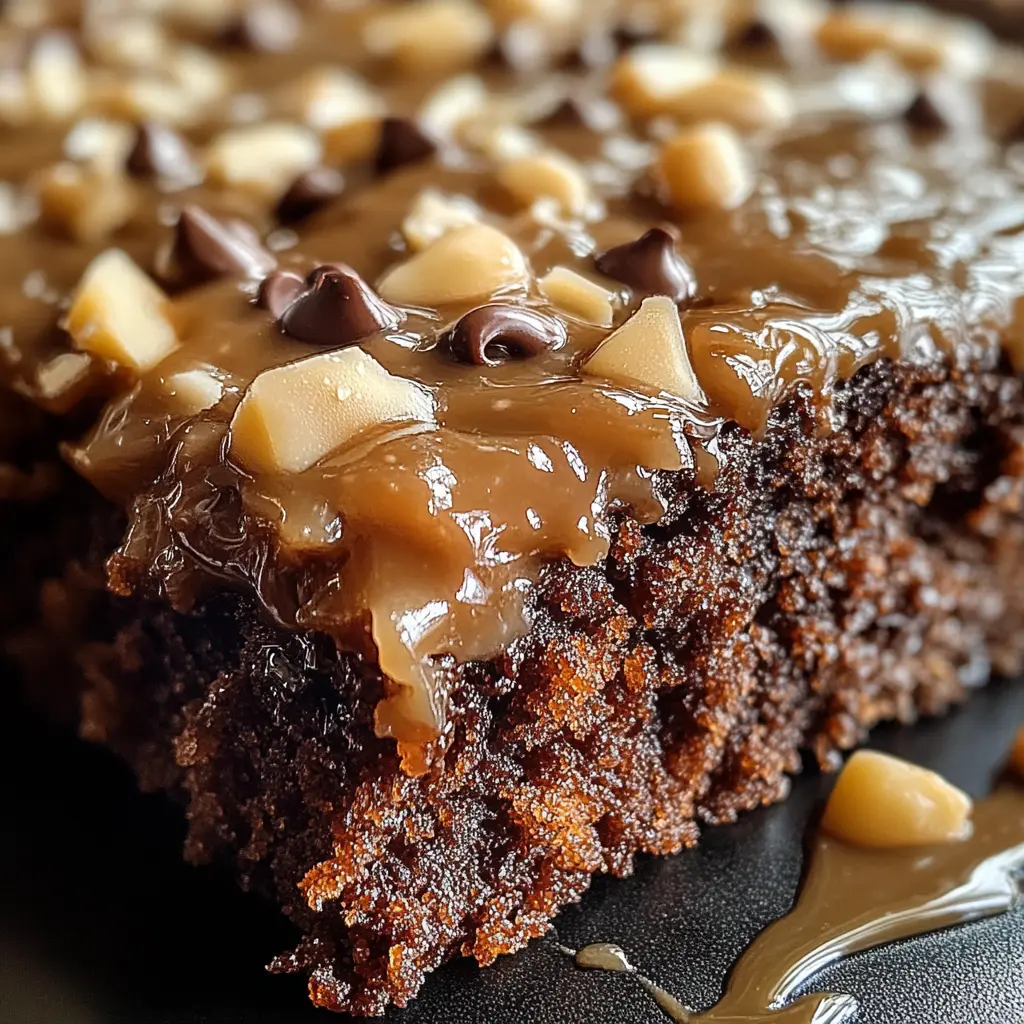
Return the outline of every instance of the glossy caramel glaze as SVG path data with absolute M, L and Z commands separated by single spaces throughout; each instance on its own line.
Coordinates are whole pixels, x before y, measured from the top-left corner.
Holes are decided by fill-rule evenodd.
M 233 16 L 197 25 L 184 16 L 155 22 L 174 45 L 199 35 L 228 81 L 176 128 L 199 156 L 181 177 L 140 173 L 158 161 L 137 138 L 123 184 L 133 198 L 130 218 L 96 238 L 61 238 L 62 226 L 32 214 L 42 168 L 75 152 L 68 139 L 91 113 L 126 122 L 116 91 L 141 73 L 95 55 L 89 23 L 69 4 L 65 22 L 82 37 L 89 88 L 75 113 L 43 125 L 9 111 L 0 133 L 0 178 L 10 183 L 11 231 L 0 236 L 0 332 L 12 387 L 59 414 L 105 400 L 93 428 L 66 452 L 74 468 L 129 511 L 129 532 L 109 565 L 113 590 L 158 589 L 184 609 L 214 580 L 253 593 L 276 622 L 321 631 L 379 664 L 390 685 L 377 710 L 377 731 L 398 739 L 410 772 L 423 769 L 423 746 L 445 729 L 446 707 L 463 662 L 492 656 L 530 628 L 533 583 L 551 558 L 590 566 L 608 555 L 609 516 L 624 511 L 641 523 L 655 523 L 664 510 L 663 473 L 686 473 L 697 486 L 714 486 L 720 429 L 733 422 L 757 436 L 773 409 L 797 390 L 812 396 L 822 432 L 842 427 L 831 406 L 832 385 L 879 358 L 984 369 L 1024 355 L 1018 309 L 1024 278 L 1021 152 L 1003 141 L 1024 105 L 1018 56 L 936 21 L 935 43 L 908 44 L 900 34 L 847 54 L 856 27 L 806 4 L 775 20 L 746 3 L 722 4 L 715 19 L 678 4 L 608 4 L 550 29 L 530 50 L 546 74 L 525 67 L 515 41 L 542 16 L 510 18 L 500 3 L 483 19 L 496 40 L 459 61 L 380 57 L 381 17 L 402 4 L 305 11 L 298 39 L 281 54 L 240 50 Z M 258 374 L 329 349 L 357 343 L 391 374 L 429 389 L 437 411 L 433 421 L 391 422 L 361 434 L 301 471 L 254 471 L 233 455 L 232 416 Z M 297 185 L 304 221 L 275 189 L 201 179 L 203 162 L 238 119 L 298 121 L 289 97 L 303 71 L 328 63 L 357 70 L 389 115 L 368 148 L 357 131 L 321 130 L 322 160 L 345 176 L 341 194 L 316 197 Z M 154 367 L 138 373 L 93 356 L 71 387 L 53 394 L 44 372 L 74 346 L 58 325 L 89 258 L 108 247 L 124 248 L 165 286 L 178 347 Z M 200 284 L 174 264 L 177 213 L 186 204 L 249 223 L 297 282 L 325 264 L 341 264 L 382 294 L 373 332 L 332 331 L 330 319 L 287 333 L 295 306 L 279 318 L 257 299 L 265 260 L 220 261 Z M 414 257 L 407 219 L 426 188 L 457 199 L 517 247 L 525 271 L 486 293 L 412 305 L 395 299 L 394 270 Z M 728 73 L 765 74 L 785 98 L 786 117 L 752 112 L 731 92 L 705 96 L 648 117 L 621 78 L 638 37 L 687 42 L 695 64 L 713 54 Z M 695 387 L 687 392 L 587 373 L 586 360 L 651 295 L 670 294 L 677 307 Z M 688 209 L 664 167 L 673 133 L 707 117 L 735 122 L 745 170 L 734 167 L 747 198 Z M 461 318 L 489 302 L 517 303 L 558 324 L 557 343 L 507 345 L 488 363 L 462 359 L 448 340 Z M 601 325 L 568 315 L 538 283 L 556 266 L 575 270 L 607 291 L 612 321 Z M 569 160 L 575 189 L 524 201 L 526 172 L 511 166 L 538 153 Z M 667 226 L 679 267 L 637 256 L 638 273 L 619 272 L 607 254 L 639 239 L 654 225 Z M 219 400 L 199 413 L 183 412 L 171 379 L 199 368 L 218 383 Z M 921 91 L 935 72 L 954 85 L 960 105 L 921 116 Z M 438 113 L 437 93 L 460 85 L 475 97 L 457 126 Z M 15 54 L 39 34 L 9 14 L 3 38 Z M 440 36 L 424 52 L 444 53 Z

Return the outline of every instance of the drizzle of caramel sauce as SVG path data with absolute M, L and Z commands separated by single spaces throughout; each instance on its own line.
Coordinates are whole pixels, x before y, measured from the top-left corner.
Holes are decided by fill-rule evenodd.
M 855 1019 L 859 1004 L 850 994 L 812 992 L 801 996 L 824 969 L 839 960 L 870 949 L 1008 911 L 1020 897 L 1019 875 L 1024 865 L 1024 787 L 1008 781 L 974 806 L 972 834 L 966 839 L 929 847 L 885 850 L 858 848 L 821 834 L 813 839 L 808 867 L 796 904 L 788 914 L 766 928 L 745 951 L 730 975 L 722 998 L 706 1012 L 696 1012 L 638 972 L 618 945 L 598 942 L 569 953 L 579 966 L 632 974 L 675 1024 L 753 1024 L 770 1021 L 779 1024 L 847 1024 Z

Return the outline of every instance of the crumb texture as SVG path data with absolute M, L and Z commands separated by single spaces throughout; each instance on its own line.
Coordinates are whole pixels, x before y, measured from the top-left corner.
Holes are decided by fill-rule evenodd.
M 187 805 L 189 859 L 234 858 L 244 886 L 271 894 L 305 933 L 297 948 L 276 958 L 272 970 L 305 973 L 316 1005 L 368 1015 L 409 1001 L 430 971 L 459 953 L 486 963 L 543 933 L 560 907 L 581 897 L 594 873 L 628 874 L 638 853 L 670 854 L 696 842 L 701 828 L 783 796 L 806 748 L 827 768 L 879 721 L 940 712 L 994 672 L 1012 674 L 1024 665 L 1024 397 L 1020 380 L 996 370 L 950 374 L 880 363 L 839 388 L 842 429 L 821 437 L 799 402 L 776 413 L 762 443 L 736 428 L 722 438 L 729 457 L 713 492 L 698 488 L 681 473 L 660 481 L 670 512 L 656 527 L 618 521 L 611 556 L 597 568 L 549 565 L 539 588 L 533 631 L 494 662 L 449 667 L 453 722 L 434 748 L 432 769 L 417 779 L 404 774 L 393 742 L 375 738 L 371 714 L 384 688 L 375 668 L 316 634 L 294 634 L 270 626 L 233 594 L 212 595 L 191 615 L 94 591 L 89 632 L 108 631 L 112 641 L 81 646 L 83 731 L 129 758 L 146 788 L 168 790 Z M 87 559 L 43 590 L 55 618 L 88 588 Z

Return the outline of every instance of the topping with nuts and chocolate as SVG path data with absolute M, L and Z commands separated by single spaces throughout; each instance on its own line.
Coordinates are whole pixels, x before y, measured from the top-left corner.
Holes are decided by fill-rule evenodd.
M 195 850 L 248 842 L 243 857 L 275 857 L 299 817 L 304 846 L 256 873 L 282 888 L 310 937 L 279 969 L 308 971 L 316 1002 L 365 1013 L 406 998 L 453 949 L 489 959 L 537 934 L 594 871 L 627 872 L 637 851 L 670 852 L 696 839 L 696 825 L 779 796 L 804 744 L 830 765 L 874 721 L 947 705 L 987 670 L 1021 665 L 1020 496 L 1024 350 L 1024 169 L 1010 137 L 1024 114 L 1024 80 L 999 43 L 938 15 L 860 5 L 657 4 L 444 0 L 350 4 L 259 2 L 160 4 L 62 26 L 42 12 L 32 29 L 0 13 L 0 49 L 16 54 L 0 76 L 0 382 L 60 421 L 55 437 L 92 425 L 62 450 L 71 467 L 128 520 L 122 545 L 106 562 L 119 610 L 143 601 L 169 616 L 145 643 L 184 636 L 229 587 L 238 647 L 211 661 L 214 691 L 198 670 L 180 687 L 159 675 L 140 700 L 165 701 L 150 718 L 181 730 L 161 778 L 195 800 Z M 967 818 L 962 799 L 931 779 L 904 779 L 936 812 L 914 821 L 863 761 L 852 760 L 834 797 L 835 827 L 859 842 L 951 837 Z M 235 734 L 253 719 L 316 740 L 266 749 Z M 876 792 L 874 817 L 850 826 L 841 802 L 848 786 Z M 222 778 L 257 801 L 211 824 Z M 458 879 L 425 881 L 428 834 Z M 117 729 L 94 700 L 92 733 Z M 161 659 L 168 673 L 194 656 Z

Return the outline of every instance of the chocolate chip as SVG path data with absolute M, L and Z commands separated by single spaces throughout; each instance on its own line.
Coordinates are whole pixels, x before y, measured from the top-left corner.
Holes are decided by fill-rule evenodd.
M 280 319 L 286 310 L 307 287 L 306 280 L 300 273 L 290 270 L 279 269 L 272 272 L 261 282 L 256 300 L 257 306 L 270 312 L 275 320 Z
M 500 303 L 491 303 L 477 308 L 466 314 L 439 338 L 439 343 L 454 359 L 478 365 L 497 365 L 510 359 L 534 357 L 544 351 L 561 347 L 566 342 L 566 328 L 559 320 L 526 307 Z
M 300 28 L 300 18 L 294 8 L 287 4 L 259 0 L 245 7 L 225 30 L 221 38 L 225 45 L 236 46 L 256 52 L 269 53 L 286 51 L 292 48 L 298 39 Z
M 369 336 L 398 325 L 403 315 L 381 299 L 354 270 L 343 264 L 329 264 L 317 268 L 307 277 L 307 289 L 287 306 L 279 320 L 282 330 L 295 339 L 313 344 L 331 347 L 342 347 L 354 344 Z
M 964 84 L 936 77 L 923 83 L 903 113 L 904 122 L 914 128 L 930 131 L 939 131 L 963 127 L 978 120 L 978 112 L 975 100 Z
M 692 267 L 676 250 L 674 237 L 664 228 L 654 227 L 634 241 L 611 248 L 595 257 L 595 264 L 600 272 L 627 285 L 639 295 L 666 295 L 678 304 L 692 299 L 696 290 L 696 281 Z
M 194 175 L 196 168 L 191 150 L 186 140 L 170 128 L 156 122 L 144 122 L 138 126 L 134 143 L 126 159 L 126 169 L 133 176 L 142 178 L 155 177 L 179 180 L 186 179 Z
M 766 47 L 777 47 L 781 44 L 776 30 L 770 23 L 762 18 L 754 18 L 739 32 L 735 39 L 735 43 L 741 47 L 757 48 Z
M 303 173 L 296 178 L 279 202 L 277 208 L 278 219 L 286 223 L 302 220 L 341 194 L 344 186 L 344 178 L 340 172 L 331 168 L 317 167 Z
M 436 150 L 436 144 L 410 119 L 398 117 L 386 117 L 381 121 L 379 142 L 375 162 L 375 169 L 378 174 L 384 174 L 408 164 L 418 162 L 431 156 Z
M 158 269 L 162 276 L 178 284 L 186 285 L 203 283 L 227 275 L 240 275 L 250 277 L 262 277 L 276 266 L 276 258 L 262 246 L 258 235 L 250 225 L 238 219 L 218 219 L 198 206 L 190 205 L 182 209 L 170 248 Z

